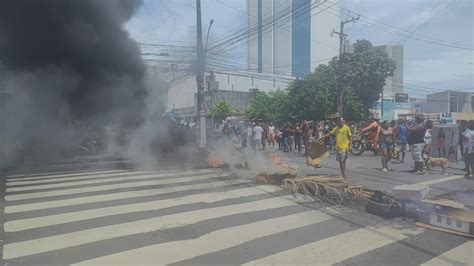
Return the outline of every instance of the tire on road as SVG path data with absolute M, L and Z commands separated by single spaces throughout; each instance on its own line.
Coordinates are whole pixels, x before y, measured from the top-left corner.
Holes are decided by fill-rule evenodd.
M 362 155 L 364 151 L 365 150 L 364 145 L 360 140 L 356 140 L 352 142 L 352 146 L 350 151 L 352 155 L 357 156 Z

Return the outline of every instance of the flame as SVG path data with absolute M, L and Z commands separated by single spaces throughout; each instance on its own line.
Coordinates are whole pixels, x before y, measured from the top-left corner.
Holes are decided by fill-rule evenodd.
M 270 157 L 271 161 L 275 163 L 276 165 L 280 167 L 288 174 L 294 174 L 298 173 L 299 169 L 296 165 L 292 165 L 284 163 L 283 158 L 275 154 L 271 154 Z
M 218 168 L 223 166 L 224 165 L 224 161 L 220 158 L 216 152 L 211 150 L 208 150 L 208 156 L 207 161 L 210 166 L 214 168 Z
M 277 165 L 281 166 L 283 163 L 283 159 L 281 157 L 277 155 L 272 153 L 270 157 L 270 158 L 272 161 L 273 162 Z

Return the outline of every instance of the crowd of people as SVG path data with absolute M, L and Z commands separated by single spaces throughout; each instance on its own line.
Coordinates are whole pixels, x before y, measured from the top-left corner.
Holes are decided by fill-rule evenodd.
M 317 122 L 306 120 L 299 122 L 287 122 L 279 124 L 269 123 L 245 123 L 231 126 L 225 125 L 223 131 L 228 136 L 233 135 L 238 138 L 242 149 L 251 147 L 256 154 L 258 150 L 264 150 L 268 147 L 286 152 L 294 151 L 298 153 L 302 153 L 307 156 L 311 143 L 318 141 L 330 149 L 336 149 L 336 158 L 340 165 L 341 175 L 346 177 L 346 162 L 348 154 L 352 147 L 352 141 L 353 135 L 357 128 L 355 124 L 344 121 L 340 118 L 329 121 Z M 375 156 L 381 155 L 381 168 L 383 172 L 389 172 L 389 162 L 395 158 L 397 163 L 404 163 L 406 152 L 411 151 L 414 167 L 409 172 L 420 175 L 425 173 L 424 166 L 431 153 L 433 122 L 429 120 L 425 121 L 422 116 L 416 116 L 413 121 L 406 121 L 402 119 L 395 121 L 379 121 L 375 119 L 370 119 L 368 125 L 360 130 L 360 133 L 365 134 L 372 147 Z M 462 159 L 465 163 L 466 178 L 472 179 L 474 172 L 474 120 L 464 121 L 459 124 L 459 146 Z M 446 157 L 446 133 L 440 128 L 433 142 L 436 147 L 435 153 L 440 157 Z
M 447 157 L 446 150 L 446 135 L 442 127 L 439 128 L 438 132 L 434 138 L 434 142 L 436 150 L 432 152 L 432 137 L 433 121 L 429 120 L 425 121 L 422 116 L 416 116 L 414 121 L 407 121 L 400 119 L 397 121 L 384 121 L 380 123 L 375 119 L 371 119 L 368 126 L 362 129 L 362 132 L 367 134 L 372 143 L 375 153 L 381 152 L 382 171 L 388 172 L 388 162 L 395 156 L 397 159 L 398 163 L 404 163 L 407 147 L 411 149 L 414 166 L 409 172 L 417 174 L 424 174 L 424 166 L 433 153 L 442 159 L 453 155 L 453 158 L 449 158 L 450 161 L 456 160 L 456 152 L 452 151 Z M 469 179 L 473 179 L 474 167 L 474 120 L 459 122 L 459 139 L 458 144 L 461 157 L 465 164 L 464 172 L 466 171 L 465 177 Z
M 245 123 L 238 125 L 230 125 L 224 124 L 222 132 L 229 137 L 232 135 L 238 137 L 241 142 L 241 147 L 245 149 L 250 146 L 256 151 L 260 149 L 264 150 L 269 147 L 288 152 L 293 151 L 307 155 L 310 143 L 316 141 L 322 141 L 329 146 L 334 145 L 330 136 L 324 136 L 336 126 L 336 123 L 329 121 L 317 122 L 304 120 L 300 122 L 287 122 L 279 124 L 253 122 L 255 123 Z

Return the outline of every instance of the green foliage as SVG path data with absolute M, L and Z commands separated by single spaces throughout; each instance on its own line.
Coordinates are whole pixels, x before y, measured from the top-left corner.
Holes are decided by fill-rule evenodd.
M 357 97 L 364 107 L 364 111 L 368 111 L 372 104 L 379 99 L 379 96 L 382 91 L 387 77 L 393 76 L 396 66 L 395 61 L 389 58 L 386 52 L 382 49 L 373 47 L 369 41 L 365 40 L 359 40 L 354 45 L 354 53 L 345 55 L 343 59 L 343 71 L 344 75 L 342 79 L 343 88 L 347 91 L 352 91 L 353 95 L 357 95 Z
M 303 79 L 293 81 L 286 90 L 279 90 L 268 93 L 258 92 L 251 106 L 244 112 L 249 119 L 261 119 L 267 121 L 283 121 L 293 116 L 300 120 L 305 118 L 319 120 L 327 119 L 329 115 L 334 114 L 336 110 L 336 98 L 343 92 L 343 111 L 345 119 L 354 120 L 362 120 L 368 117 L 370 108 L 374 102 L 378 100 L 381 93 L 387 77 L 392 76 L 395 69 L 395 63 L 383 49 L 374 48 L 368 40 L 359 40 L 354 45 L 354 53 L 344 55 L 342 62 L 342 70 L 344 74 L 341 78 L 341 86 L 338 86 L 339 59 L 335 57 L 326 65 L 319 65 L 314 72 L 308 75 Z
M 245 114 L 247 118 L 252 119 L 256 119 L 265 121 L 280 122 L 285 120 L 289 118 L 291 113 L 288 107 L 288 95 L 287 91 L 283 90 L 276 90 L 268 93 L 262 92 L 257 92 L 254 99 L 249 107 L 245 110 Z
M 302 80 L 297 80 L 291 83 L 288 88 L 289 102 L 291 107 L 290 109 L 297 119 L 302 119 L 306 118 L 318 120 L 324 120 L 335 106 L 335 101 L 333 100 L 335 96 L 334 92 L 336 87 L 336 73 L 334 69 L 325 65 L 319 65 L 315 70 L 315 72 L 308 75 Z
M 213 106 L 211 108 L 209 114 L 214 116 L 216 119 L 221 120 L 222 120 L 231 115 L 234 111 L 233 109 L 228 102 L 224 101 L 220 101 Z

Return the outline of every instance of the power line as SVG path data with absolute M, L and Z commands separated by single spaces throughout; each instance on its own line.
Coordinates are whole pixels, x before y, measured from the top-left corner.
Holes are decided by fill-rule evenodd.
M 456 1 L 457 0 L 452 0 L 451 2 L 446 5 L 436 12 L 437 8 L 441 6 L 443 2 L 442 1 L 435 6 L 427 13 L 408 29 L 407 28 L 407 32 L 412 33 L 416 32 L 419 29 L 445 12 L 449 9 L 453 7 Z M 403 37 L 398 41 L 401 42 L 407 39 Z M 423 21 L 423 20 L 428 14 L 432 15 L 430 16 L 426 19 Z
M 405 30 L 398 28 L 378 20 L 369 17 L 353 11 L 343 7 L 340 8 L 354 14 L 360 15 L 364 19 L 359 22 L 359 24 L 381 31 L 408 38 L 413 40 L 425 42 L 443 46 L 467 50 L 474 50 L 474 48 L 460 44 L 443 41 L 432 38 L 418 34 L 414 33 L 406 33 Z M 330 14 L 338 17 L 341 15 L 325 10 Z M 333 10 L 338 11 L 331 7 L 328 8 Z M 345 15 L 347 17 L 351 16 Z
M 333 58 L 324 58 L 326 59 L 316 60 L 304 63 L 294 64 L 278 66 L 268 67 L 262 69 L 272 69 L 288 67 L 292 66 L 301 65 L 311 65 L 313 63 L 321 62 L 326 61 L 331 59 Z M 246 69 L 248 68 L 242 69 L 236 68 L 233 70 L 247 70 L 251 71 L 254 70 L 258 70 L 256 69 Z

